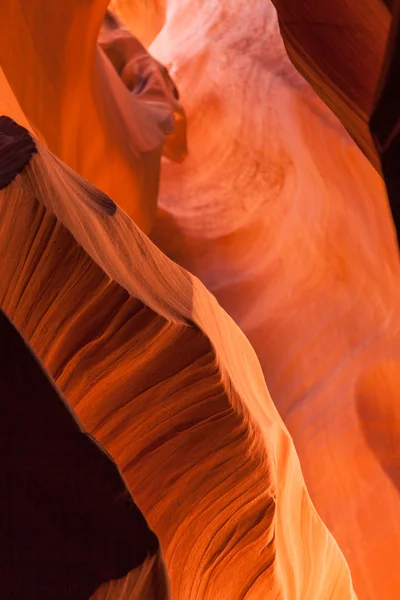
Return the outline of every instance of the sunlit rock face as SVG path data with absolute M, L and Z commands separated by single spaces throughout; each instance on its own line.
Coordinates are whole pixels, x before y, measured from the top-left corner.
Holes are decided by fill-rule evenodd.
M 380 400 L 377 384 L 367 393 L 370 370 L 376 365 L 397 359 L 400 354 L 399 319 L 399 263 L 394 230 L 383 181 L 337 119 L 295 69 L 286 54 L 272 4 L 265 1 L 208 2 L 170 1 L 166 26 L 150 49 L 159 60 L 170 66 L 188 116 L 189 156 L 183 166 L 164 165 L 157 225 L 152 238 L 170 256 L 198 276 L 248 336 L 259 357 L 270 393 L 293 437 L 311 497 L 349 562 L 357 594 L 361 600 L 392 599 L 400 588 L 400 575 L 397 565 L 400 548 L 399 522 L 400 498 L 392 476 L 398 427 L 388 415 L 397 414 L 395 393 Z M 385 12 L 377 19 L 378 33 L 370 32 L 370 43 L 379 35 L 376 53 L 383 53 Z M 378 451 L 385 431 L 388 443 Z M 371 410 L 377 425 L 370 425 Z
M 269 395 L 257 358 L 245 336 L 196 277 L 183 270 L 163 255 L 110 198 L 77 175 L 16 125 L 10 132 L 8 120 L 0 119 L 0 142 L 8 144 L 7 158 L 0 163 L 0 174 L 6 174 L 0 186 L 0 306 L 29 343 L 84 426 L 117 463 L 138 506 L 160 541 L 165 555 L 173 600 L 257 600 L 261 599 L 310 600 L 355 600 L 350 574 L 342 553 L 315 511 L 305 487 L 293 442 Z M 94 594 L 95 600 L 166 600 L 164 580 L 152 562 L 142 570 L 144 580 L 159 583 L 144 593 L 132 586 L 129 573 L 125 581 L 107 583 Z M 12 163 L 16 169 L 14 180 L 10 176 Z
M 0 64 L 0 88 L 1 92 L 0 97 L 0 115 L 7 115 L 27 127 L 29 127 L 28 121 L 15 97 L 15 96 L 7 80 L 1 67 L 1 61 Z
M 154 39 L 163 27 L 165 21 L 167 4 L 168 0 L 111 0 L 110 7 L 124 22 L 129 28 L 132 33 L 147 47 Z
M 3 7 L 0 25 L 0 64 L 8 82 L 6 97 L 2 104 L 2 113 L 9 114 L 7 107 L 12 101 L 12 94 L 19 106 L 12 110 L 12 117 L 22 111 L 33 130 L 53 152 L 73 169 L 113 197 L 144 231 L 148 232 L 152 225 L 157 200 L 160 162 L 162 151 L 172 160 L 182 160 L 186 154 L 184 115 L 176 96 L 172 82 L 162 66 L 153 61 L 144 48 L 111 13 L 105 14 L 109 0 L 98 0 L 84 3 L 77 0 L 60 4 L 42 0 L 12 0 Z

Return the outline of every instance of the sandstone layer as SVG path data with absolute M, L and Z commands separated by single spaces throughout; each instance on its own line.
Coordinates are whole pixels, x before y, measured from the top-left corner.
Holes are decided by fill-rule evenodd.
M 311 84 L 325 102 L 339 118 L 376 168 L 380 170 L 380 162 L 369 131 L 369 119 L 373 110 L 391 22 L 391 15 L 388 5 L 381 0 L 369 0 L 365 3 L 361 3 L 356 0 L 337 0 L 333 2 L 321 2 L 317 0 L 272 0 L 278 12 L 280 30 L 289 56 L 298 70 Z
M 392 12 L 392 23 L 386 50 L 385 58 L 378 87 L 376 104 L 370 122 L 370 128 L 373 135 L 376 147 L 380 155 L 381 163 L 391 207 L 392 214 L 396 228 L 398 240 L 400 244 L 400 84 L 400 0 L 395 0 L 390 3 Z
M 400 2 L 396 0 L 384 3 L 380 0 L 371 0 L 367 5 L 341 0 L 334 4 L 320 3 L 315 0 L 272 0 L 278 11 L 280 27 L 287 51 L 295 66 L 310 83 L 325 102 L 337 115 L 371 162 L 383 175 L 388 183 L 388 191 L 392 212 L 398 235 L 400 231 L 399 194 L 400 151 L 398 145 L 389 135 L 398 123 L 400 106 L 399 91 L 399 38 Z
M 145 232 L 150 230 L 155 212 L 161 154 L 180 162 L 186 154 L 186 120 L 177 90 L 163 63 L 177 81 L 188 116 L 190 157 L 184 165 L 164 164 L 160 205 L 153 240 L 172 258 L 198 276 L 249 337 L 257 353 L 271 394 L 296 444 L 311 499 L 346 555 L 360 600 L 394 600 L 400 587 L 397 557 L 400 552 L 397 375 L 400 356 L 398 254 L 392 219 L 379 169 L 385 176 L 395 220 L 399 186 L 398 150 L 398 2 L 371 2 L 361 10 L 356 2 L 323 3 L 276 0 L 283 37 L 291 60 L 342 122 L 336 119 L 294 69 L 281 42 L 275 11 L 267 0 L 168 0 L 115 0 L 111 6 L 131 24 L 135 38 L 107 8 L 106 1 L 55 3 L 14 0 L 6 4 L 0 24 L 1 107 L 31 129 L 62 159 L 104 191 L 100 193 L 41 148 L 25 172 L 5 189 L 8 204 L 2 206 L 0 274 L 4 306 L 85 423 L 127 473 L 128 484 L 165 549 L 174 598 L 186 600 L 253 598 L 299 598 L 353 597 L 348 572 L 339 551 L 312 510 L 289 434 L 277 415 L 246 341 L 195 278 L 170 263 L 131 225 L 130 215 Z M 139 593 L 136 574 L 101 588 L 99 599 Z M 161 567 L 147 561 L 141 572 L 139 586 Z M 161 28 L 167 14 L 165 26 L 148 53 L 144 50 Z M 343 124 L 369 159 L 375 171 L 344 130 Z M 326 571 L 321 555 L 327 547 Z
M 165 22 L 167 5 L 167 0 L 111 0 L 110 7 L 124 22 L 129 28 L 132 33 L 147 47 L 150 45 L 162 28 Z
M 245 333 L 257 352 L 272 398 L 293 437 L 311 499 L 349 561 L 356 592 L 361 600 L 392 600 L 400 589 L 400 575 L 397 565 L 400 548 L 400 499 L 395 480 L 388 476 L 387 462 L 396 463 L 395 445 L 388 442 L 394 454 L 383 461 L 376 447 L 385 439 L 396 440 L 399 434 L 397 422 L 386 415 L 396 413 L 396 396 L 380 397 L 377 384 L 373 386 L 374 402 L 369 399 L 365 415 L 361 416 L 358 385 L 375 365 L 397 362 L 400 356 L 399 285 L 400 268 L 395 233 L 383 181 L 335 117 L 293 67 L 282 43 L 275 12 L 269 2 L 199 2 L 170 2 L 167 24 L 151 48 L 152 54 L 169 66 L 187 113 L 190 155 L 182 166 L 164 164 L 161 183 L 160 208 L 153 240 L 172 258 L 199 277 Z M 365 424 L 374 406 L 376 444 L 371 444 L 371 426 Z M 196 6 L 196 21 L 191 17 Z
M 0 305 L 33 348 L 88 431 L 116 461 L 138 506 L 160 540 L 165 556 L 174 600 L 216 600 L 282 598 L 293 600 L 354 599 L 349 571 L 338 546 L 319 518 L 308 496 L 293 443 L 271 400 L 257 358 L 246 338 L 200 281 L 165 257 L 115 203 L 65 166 L 37 140 L 37 153 L 33 153 L 28 164 L 0 193 Z
M 1 347 L 0 378 L 2 404 L 0 426 L 1 535 L 0 540 L 0 597 L 5 600 L 86 600 L 102 583 L 105 590 L 110 587 L 109 580 L 123 578 L 138 581 L 147 573 L 149 564 L 154 565 L 137 597 L 152 600 L 165 600 L 169 598 L 166 572 L 162 570 L 159 544 L 130 495 L 114 463 L 92 438 L 87 436 L 70 407 L 65 402 L 13 325 L 0 310 L 0 343 Z M 134 597 L 122 593 L 114 597 L 119 600 Z
M 160 162 L 165 142 L 172 135 L 172 150 L 168 146 L 166 154 L 173 159 L 181 160 L 185 154 L 185 132 L 183 111 L 174 95 L 170 80 L 144 48 L 118 20 L 106 12 L 109 0 L 73 1 L 55 3 L 51 0 L 10 0 L 2 9 L 0 25 L 0 64 L 10 89 L 26 118 L 32 129 L 54 153 L 76 171 L 108 194 L 112 194 L 116 201 L 145 232 L 150 230 L 155 212 L 158 189 Z M 112 53 L 117 69 L 107 54 Z

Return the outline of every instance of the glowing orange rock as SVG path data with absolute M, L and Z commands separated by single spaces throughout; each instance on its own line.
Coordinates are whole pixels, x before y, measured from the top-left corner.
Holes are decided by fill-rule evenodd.
M 351 578 L 341 552 L 316 513 L 305 487 L 293 443 L 268 393 L 258 361 L 249 342 L 200 281 L 164 256 L 113 201 L 66 167 L 39 143 L 28 164 L 0 193 L 0 304 L 34 349 L 85 426 L 116 461 L 141 511 L 158 537 L 164 550 L 174 600 L 232 600 L 268 598 L 354 600 Z M 11 138 L 5 165 L 9 165 L 13 147 Z M 107 590 L 100 590 L 96 600 L 107 597 Z
M 48 0 L 12 0 L 4 7 L 0 24 L 0 64 L 7 80 L 22 110 L 33 129 L 56 155 L 83 176 L 114 197 L 116 201 L 135 221 L 143 230 L 148 231 L 151 227 L 156 205 L 161 154 L 166 137 L 171 134 L 173 139 L 165 151 L 170 158 L 181 160 L 185 154 L 185 132 L 183 111 L 173 93 L 172 81 L 162 75 L 157 65 L 126 29 L 113 17 L 105 18 L 108 0 L 72 1 L 55 4 Z M 126 86 L 101 46 L 110 48 L 126 73 L 135 73 L 135 81 Z M 175 132 L 174 114 L 179 122 Z M 101 28 L 100 45 L 96 44 Z
M 357 381 L 369 366 L 381 360 L 397 359 L 400 352 L 398 305 L 400 269 L 396 241 L 383 181 L 335 117 L 291 65 L 280 37 L 275 11 L 269 2 L 197 2 L 196 21 L 192 18 L 193 2 L 172 1 L 166 26 L 151 48 L 158 59 L 169 65 L 179 87 L 188 118 L 190 155 L 183 166 L 165 165 L 161 185 L 159 218 L 153 238 L 168 255 L 199 277 L 247 335 L 259 357 L 270 393 L 293 438 L 311 498 L 348 559 L 356 592 L 361 600 L 393 600 L 400 588 L 400 576 L 397 564 L 400 548 L 399 523 L 400 495 L 370 445 L 358 409 Z M 395 429 L 386 433 L 392 441 Z
M 167 165 L 155 240 L 172 256 L 199 275 L 248 334 L 257 351 L 273 397 L 296 442 L 312 498 L 350 562 L 360 600 L 392 600 L 400 585 L 397 566 L 399 497 L 392 478 L 397 421 L 393 385 L 380 412 L 373 410 L 378 388 L 369 367 L 398 357 L 398 256 L 383 183 L 334 118 L 293 69 L 280 42 L 274 12 L 266 0 L 226 2 L 170 0 L 167 25 L 151 49 L 176 75 L 189 111 L 192 155 L 184 168 Z M 340 554 L 310 507 L 291 442 L 272 405 L 247 344 L 195 278 L 174 267 L 141 236 L 122 212 L 106 219 L 108 199 L 47 156 L 34 173 L 59 198 L 63 186 L 70 188 L 60 205 L 32 181 L 22 224 L 9 199 L 4 213 L 1 281 L 12 283 L 3 298 L 68 397 L 128 472 L 137 459 L 149 489 L 130 474 L 130 483 L 165 546 L 175 595 L 183 600 L 199 598 L 265 597 L 265 591 L 288 598 L 351 597 L 349 578 Z M 180 161 L 185 127 L 169 76 L 156 77 L 159 87 L 137 111 L 145 128 L 127 120 L 127 105 L 119 99 L 137 86 L 137 74 L 124 49 L 133 43 L 125 30 L 103 21 L 106 3 L 80 4 L 71 17 L 70 4 L 45 10 L 44 39 L 32 45 L 19 35 L 36 23 L 27 3 L 27 27 L 14 0 L 0 25 L 0 61 L 18 99 L 35 113 L 27 116 L 53 150 L 78 170 L 111 194 L 144 230 L 149 230 L 154 212 L 160 151 Z M 377 161 L 365 131 L 370 110 L 357 109 L 357 98 L 338 98 L 332 74 L 322 92 L 371 159 Z M 53 247 L 30 280 L 31 267 L 14 263 L 32 222 L 41 230 L 31 241 L 38 257 L 56 226 L 56 246 L 65 251 L 62 269 Z M 367 85 L 375 80 L 387 22 L 384 9 L 375 7 L 377 30 L 361 38 L 374 41 Z M 24 70 L 13 74 L 13 52 L 36 70 L 28 86 Z M 232 451 L 239 465 L 220 481 L 220 465 Z M 132 161 L 128 141 L 148 151 L 157 138 L 157 150 Z M 159 73 L 136 41 L 134 54 L 153 75 Z M 388 415 L 395 418 L 384 448 L 379 443 Z M 183 127 L 167 138 L 168 111 Z M 184 494 L 195 501 L 180 515 L 175 505 Z M 71 26 L 48 34 L 56 16 Z M 369 419 L 378 412 L 381 416 L 378 437 Z M 68 65 L 65 82 L 56 67 L 62 58 Z M 317 566 L 327 544 L 327 571 Z M 194 387 L 202 408 L 193 418 Z M 258 564 L 240 544 L 247 544 L 261 558 Z M 162 109 L 156 99 L 161 89 L 169 99 Z M 141 41 L 146 45 L 155 34 L 145 27 Z M 291 512 L 301 501 L 306 505 L 299 518 Z M 111 412 L 110 389 L 121 404 Z M 226 430 L 214 423 L 226 414 Z M 77 305 L 67 287 L 72 284 L 79 300 Z M 27 284 L 26 298 L 21 298 L 21 281 Z M 191 475 L 206 472 L 207 482 Z M 81 348 L 73 346 L 79 329 Z M 393 372 L 381 370 L 390 383 Z M 242 348 L 236 355 L 227 343 Z M 51 48 L 63 46 L 62 57 Z M 162 485 L 172 493 L 163 498 Z M 157 382 L 150 394 L 148 382 Z
M 362 431 L 369 446 L 395 487 L 400 491 L 400 405 L 399 401 L 400 377 L 399 360 L 381 361 L 367 367 L 360 375 L 356 384 L 357 411 Z
M 111 0 L 110 7 L 126 24 L 134 35 L 137 38 L 147 47 L 151 43 L 162 28 L 164 24 L 166 15 L 166 6 L 167 0 Z

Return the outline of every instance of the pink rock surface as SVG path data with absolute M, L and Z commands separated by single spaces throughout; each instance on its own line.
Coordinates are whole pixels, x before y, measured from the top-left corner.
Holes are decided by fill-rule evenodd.
M 166 27 L 151 48 L 157 57 L 170 66 L 187 112 L 190 156 L 183 166 L 165 165 L 161 184 L 160 211 L 153 239 L 168 255 L 198 276 L 244 331 L 258 354 L 271 395 L 295 442 L 311 498 L 349 561 L 357 594 L 361 600 L 392 599 L 400 588 L 400 574 L 398 569 L 400 497 L 392 478 L 388 477 L 376 447 L 367 438 L 373 436 L 360 412 L 360 400 L 355 386 L 377 361 L 396 360 L 400 353 L 399 320 L 399 262 L 394 232 L 383 182 L 338 121 L 295 70 L 285 53 L 273 7 L 267 2 L 198 2 L 172 2 Z M 395 395 L 388 395 L 381 410 L 377 383 L 370 392 L 376 399 L 374 413 L 380 438 L 386 434 L 393 452 L 390 462 L 396 462 L 395 445 L 399 430 L 396 419 L 386 417 L 396 411 Z M 365 412 L 373 401 L 363 394 Z M 197 19 L 191 19 L 195 3 Z

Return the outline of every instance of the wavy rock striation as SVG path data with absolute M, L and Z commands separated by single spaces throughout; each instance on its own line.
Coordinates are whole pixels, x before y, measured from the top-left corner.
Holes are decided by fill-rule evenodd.
M 12 0 L 3 7 L 0 25 L 0 64 L 8 84 L 19 106 L 14 108 L 16 114 L 22 110 L 32 129 L 54 153 L 76 171 L 108 194 L 127 212 L 144 231 L 150 231 L 156 209 L 161 155 L 167 140 L 166 156 L 174 160 L 182 160 L 185 155 L 185 120 L 183 110 L 173 92 L 173 85 L 162 66 L 152 60 L 144 48 L 107 8 L 108 0 L 73 1 L 57 3 L 47 0 Z M 10 89 L 6 90 L 5 104 L 10 104 Z M 114 64 L 108 57 L 113 54 Z
M 296 0 L 272 0 L 278 11 L 281 32 L 288 53 L 297 69 L 311 84 L 325 102 L 337 115 L 371 162 L 383 175 L 387 183 L 392 212 L 398 235 L 400 231 L 399 195 L 400 149 L 389 134 L 397 128 L 400 108 L 399 89 L 399 39 L 400 3 L 396 0 L 385 4 L 379 0 L 373 0 L 362 6 L 357 2 L 340 1 L 332 4 L 309 0 L 303 2 Z
M 165 257 L 118 207 L 113 214 L 104 208 L 104 195 L 71 171 L 37 142 L 38 153 L 32 155 L 28 165 L 0 194 L 0 305 L 31 345 L 86 428 L 116 461 L 137 503 L 160 541 L 165 554 L 174 600 L 215 600 L 285 598 L 289 600 L 354 599 L 349 571 L 339 549 L 317 515 L 307 493 L 293 443 L 270 398 L 255 354 L 245 337 L 198 280 Z
M 397 233 L 398 240 L 400 244 L 400 88 L 399 84 L 400 60 L 400 1 L 396 0 L 391 3 L 392 15 L 392 24 L 386 51 L 385 60 L 378 89 L 377 100 L 373 115 L 370 120 L 370 128 L 374 138 L 376 146 L 381 158 L 382 169 L 386 184 L 393 217 Z
M 332 3 L 315 0 L 272 0 L 278 12 L 280 30 L 289 56 L 298 70 L 311 84 L 324 101 L 340 119 L 354 139 L 375 167 L 380 171 L 380 162 L 369 131 L 369 119 L 373 110 L 390 27 L 391 17 L 388 7 L 382 0 L 371 0 L 362 4 L 354 0 L 338 0 Z
M 363 600 L 392 600 L 400 588 L 397 560 L 400 550 L 399 532 L 400 496 L 365 435 L 365 423 L 360 417 L 356 388 L 358 380 L 374 363 L 396 360 L 400 354 L 399 283 L 400 272 L 398 250 L 383 181 L 336 118 L 294 68 L 286 55 L 271 2 L 224 1 L 171 1 L 166 26 L 150 50 L 159 60 L 170 66 L 187 112 L 190 155 L 181 167 L 165 164 L 161 184 L 160 209 L 153 239 L 172 258 L 199 277 L 246 334 L 257 353 L 273 399 L 294 440 L 311 499 L 348 559 L 357 595 Z M 395 440 L 399 430 L 382 414 L 378 444 L 384 435 Z M 380 412 L 378 397 L 375 415 Z M 395 403 L 394 395 L 386 401 Z
M 0 597 L 9 600 L 85 600 L 102 584 L 104 590 L 121 582 L 106 583 L 111 579 L 147 579 L 139 593 L 128 597 L 154 600 L 165 600 L 169 597 L 166 574 L 156 565 L 162 565 L 158 540 L 148 527 L 142 515 L 129 494 L 115 464 L 83 429 L 13 325 L 0 310 L 0 342 L 1 346 L 0 379 L 2 393 L 0 449 L 1 478 Z M 123 592 L 114 598 L 128 598 Z M 149 564 L 154 565 L 148 574 Z

